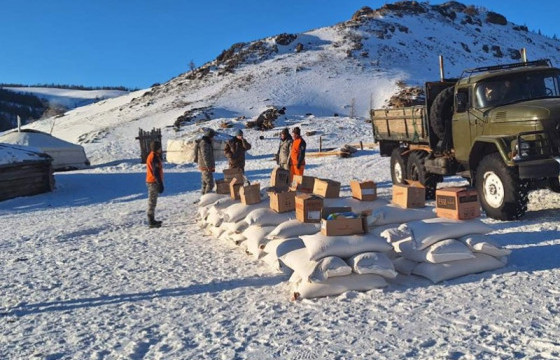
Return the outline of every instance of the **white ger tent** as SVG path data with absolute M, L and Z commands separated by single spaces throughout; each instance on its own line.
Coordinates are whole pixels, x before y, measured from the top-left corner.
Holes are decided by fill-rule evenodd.
M 197 132 L 181 138 L 175 139 L 170 139 L 167 141 L 166 154 L 166 161 L 170 163 L 179 164 L 191 163 L 194 162 L 196 146 L 196 142 L 201 139 L 204 128 Z M 212 140 L 214 155 L 216 161 L 225 160 L 225 156 L 224 151 L 226 143 L 232 138 L 232 136 L 221 132 L 216 132 L 216 134 Z
M 35 130 L 25 129 L 26 130 L 8 132 L 0 135 L 0 143 L 4 143 L 25 146 L 30 146 L 39 149 L 53 158 L 52 166 L 54 170 L 68 170 L 81 169 L 89 167 L 90 163 L 87 158 L 83 147 L 52 136 L 49 134 Z

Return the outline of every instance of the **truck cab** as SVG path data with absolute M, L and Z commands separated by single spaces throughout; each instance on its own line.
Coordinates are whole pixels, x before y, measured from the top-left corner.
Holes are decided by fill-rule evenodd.
M 426 83 L 426 104 L 422 108 L 421 126 L 425 137 L 414 139 L 398 133 L 397 123 L 387 121 L 387 127 L 380 126 L 379 110 L 372 110 L 372 121 L 375 141 L 380 142 L 380 154 L 392 157 L 391 166 L 396 163 L 403 178 L 418 180 L 427 186 L 427 197 L 433 197 L 437 183 L 447 176 L 458 174 L 466 178 L 478 191 L 482 206 L 488 216 L 503 220 L 509 220 L 521 217 L 527 209 L 527 194 L 530 188 L 547 187 L 556 192 L 560 192 L 559 176 L 560 172 L 560 70 L 551 66 L 548 60 L 501 65 L 465 70 L 461 77 L 451 82 Z

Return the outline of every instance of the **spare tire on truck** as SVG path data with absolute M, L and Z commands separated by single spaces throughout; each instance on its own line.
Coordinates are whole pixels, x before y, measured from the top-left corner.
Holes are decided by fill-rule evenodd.
M 452 86 L 445 89 L 438 94 L 431 106 L 429 116 L 430 114 L 430 126 L 433 132 L 441 142 L 443 141 L 447 132 L 451 133 L 451 123 L 454 110 L 454 101 L 453 97 L 454 93 L 454 87 Z

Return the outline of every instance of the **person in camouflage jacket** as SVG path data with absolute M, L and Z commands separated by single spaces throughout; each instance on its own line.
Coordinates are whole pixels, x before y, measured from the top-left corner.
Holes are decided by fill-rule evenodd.
M 244 139 L 242 130 L 237 130 L 234 138 L 228 141 L 224 149 L 225 156 L 228 158 L 229 164 L 229 169 L 237 168 L 241 169 L 244 174 L 245 160 L 245 155 L 246 151 L 251 149 L 251 145 Z
M 201 173 L 201 191 L 203 195 L 207 193 L 212 191 L 214 187 L 214 181 L 213 174 L 215 171 L 215 161 L 212 140 L 215 135 L 215 131 L 211 129 L 207 129 L 204 134 L 202 138 L 197 144 L 197 150 L 198 166 Z

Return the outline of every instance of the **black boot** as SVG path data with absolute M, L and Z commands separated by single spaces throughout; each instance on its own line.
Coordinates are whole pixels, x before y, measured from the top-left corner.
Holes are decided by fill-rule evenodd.
M 148 224 L 150 228 L 157 228 L 161 227 L 162 222 L 154 219 L 154 215 L 148 215 Z

